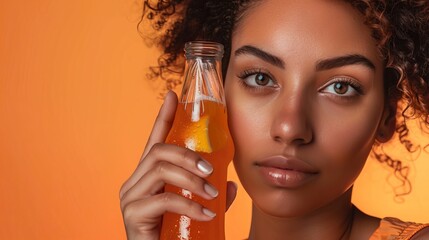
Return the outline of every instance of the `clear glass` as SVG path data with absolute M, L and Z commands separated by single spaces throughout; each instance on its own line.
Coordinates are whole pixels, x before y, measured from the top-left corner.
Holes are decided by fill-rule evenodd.
M 185 51 L 186 63 L 185 67 L 184 84 L 182 89 L 181 100 L 182 103 L 194 103 L 199 104 L 203 100 L 217 102 L 225 105 L 223 86 L 221 67 L 221 60 L 223 56 L 223 46 L 218 43 L 202 41 L 196 42 L 189 42 L 185 44 Z M 194 115 L 198 115 L 198 106 L 194 106 L 196 111 Z
M 207 200 L 188 191 L 167 184 L 164 190 L 189 198 L 216 213 L 216 217 L 212 220 L 207 222 L 195 221 L 184 215 L 169 213 L 164 214 L 161 235 L 162 240 L 201 240 L 221 240 L 225 239 L 224 223 L 226 204 L 226 193 L 227 167 L 233 157 L 234 147 L 229 133 L 227 121 L 227 114 L 225 102 L 221 68 L 221 61 L 223 54 L 223 46 L 217 43 L 198 41 L 185 44 L 185 53 L 186 61 L 183 88 L 179 101 L 174 122 L 166 142 L 190 149 L 198 153 L 201 157 L 210 162 L 215 171 L 206 179 L 220 192 L 214 200 Z

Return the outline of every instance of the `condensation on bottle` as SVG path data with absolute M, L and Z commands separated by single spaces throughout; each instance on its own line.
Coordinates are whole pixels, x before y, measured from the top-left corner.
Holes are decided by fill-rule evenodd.
M 216 217 L 212 220 L 207 222 L 192 220 L 187 216 L 168 212 L 164 214 L 161 233 L 161 240 L 220 240 L 225 239 L 224 220 L 225 222 L 227 168 L 233 157 L 234 149 L 233 143 L 228 129 L 226 108 L 221 67 L 221 60 L 223 56 L 223 46 L 219 43 L 203 41 L 193 41 L 185 44 L 185 56 L 186 60 L 182 90 L 173 125 L 167 138 L 166 142 L 187 148 L 196 152 L 203 158 L 211 163 L 214 169 L 213 173 L 205 179 L 210 183 L 215 186 L 219 192 L 218 196 L 212 200 L 207 200 L 187 190 L 167 184 L 165 190 L 193 200 L 198 203 L 216 213 Z

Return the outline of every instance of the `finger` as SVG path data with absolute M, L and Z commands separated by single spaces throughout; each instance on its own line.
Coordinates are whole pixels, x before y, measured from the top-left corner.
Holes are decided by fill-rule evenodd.
M 167 162 L 162 161 L 157 163 L 156 167 L 153 168 L 138 181 L 123 197 L 121 203 L 126 205 L 130 202 L 138 200 L 142 198 L 146 198 L 159 193 L 164 187 L 166 183 L 183 189 L 186 189 L 206 199 L 210 200 L 218 196 L 218 190 L 212 185 L 200 177 L 182 168 Z
M 148 140 L 144 151 L 140 159 L 141 162 L 154 144 L 159 143 L 163 143 L 167 137 L 172 125 L 173 124 L 178 101 L 177 96 L 173 91 L 169 91 L 166 96 L 163 104 L 160 110 L 156 119 L 150 135 Z
M 142 166 L 138 166 L 136 170 L 140 174 L 144 173 L 155 166 L 159 161 L 166 161 L 183 168 L 197 175 L 202 177 L 206 177 L 212 173 L 213 169 L 212 165 L 208 161 L 204 159 L 197 153 L 193 151 L 186 148 L 170 144 L 160 144 L 158 143 L 153 146 L 149 152 L 149 153 L 144 161 L 139 164 Z
M 237 193 L 237 191 L 238 187 L 236 183 L 231 181 L 228 181 L 227 184 L 227 193 L 226 202 L 227 200 L 226 207 L 226 212 L 232 204 L 236 197 Z
M 146 174 L 150 169 L 154 168 L 156 163 L 160 161 L 165 161 L 180 167 L 198 176 L 203 177 L 207 177 L 212 173 L 213 169 L 212 165 L 207 161 L 203 159 L 196 153 L 188 149 L 180 147 L 174 145 L 162 144 L 156 143 L 151 149 L 146 157 L 144 161 L 140 162 L 133 174 L 130 177 L 123 185 L 120 191 L 120 198 L 122 198 L 124 194 L 136 184 L 142 176 Z
M 148 223 L 152 222 L 156 223 L 163 214 L 168 211 L 182 215 L 185 215 L 193 219 L 200 221 L 208 221 L 214 218 L 216 214 L 197 203 L 191 200 L 173 193 L 165 192 L 154 196 L 130 203 L 123 208 L 123 217 L 125 222 L 130 222 L 138 224 L 141 223 Z

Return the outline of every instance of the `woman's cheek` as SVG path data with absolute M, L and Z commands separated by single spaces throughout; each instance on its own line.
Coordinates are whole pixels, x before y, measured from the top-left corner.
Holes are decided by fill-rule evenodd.
M 377 129 L 379 118 L 378 111 L 374 111 L 374 109 L 356 109 L 358 110 L 348 111 L 336 114 L 332 114 L 326 121 L 323 121 L 326 125 L 320 129 L 319 136 L 320 143 L 323 145 L 320 147 L 326 151 L 329 157 L 334 160 L 329 164 L 334 164 L 338 166 L 344 166 L 357 164 L 362 165 L 364 164 L 374 142 L 374 137 Z
M 244 104 L 233 105 L 229 107 L 230 130 L 236 146 L 236 152 L 241 153 L 247 150 L 254 149 L 255 142 L 261 133 L 261 129 L 260 129 L 263 125 L 260 114 L 256 109 L 248 106 Z

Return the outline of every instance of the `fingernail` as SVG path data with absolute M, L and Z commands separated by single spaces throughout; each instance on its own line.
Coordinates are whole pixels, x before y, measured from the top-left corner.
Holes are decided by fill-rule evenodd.
M 204 214 L 212 218 L 214 218 L 216 215 L 217 214 L 213 212 L 206 208 L 203 208 L 202 211 Z
M 217 197 L 218 196 L 218 192 L 214 187 L 207 183 L 204 184 L 204 189 L 206 193 L 213 197 Z
M 203 160 L 201 160 L 197 162 L 197 168 L 201 171 L 206 174 L 208 174 L 212 173 L 213 169 L 211 165 L 207 161 Z

